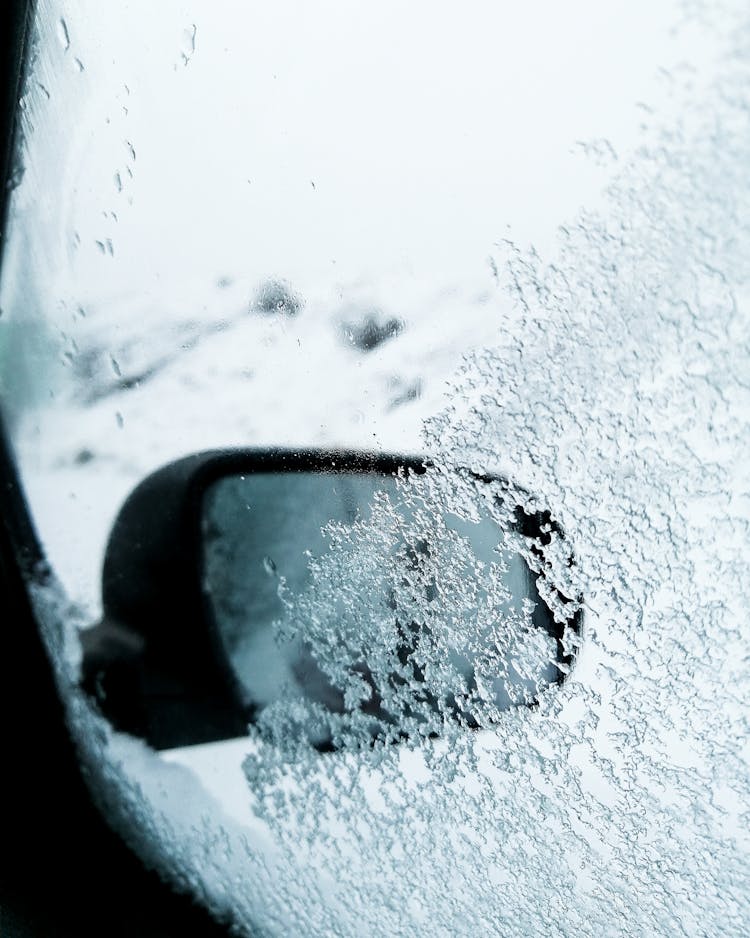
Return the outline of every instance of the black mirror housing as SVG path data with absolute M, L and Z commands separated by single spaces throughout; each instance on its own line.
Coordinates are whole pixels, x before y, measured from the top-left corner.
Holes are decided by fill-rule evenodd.
M 426 473 L 430 464 L 417 457 L 350 452 L 272 449 L 207 451 L 178 460 L 150 475 L 129 496 L 115 521 L 105 554 L 102 579 L 103 621 L 83 634 L 83 685 L 116 728 L 140 737 L 158 750 L 244 736 L 256 712 L 233 668 L 206 593 L 202 525 L 205 493 L 214 483 L 226 477 L 278 473 L 366 473 L 387 476 Z M 560 682 L 572 663 L 572 655 L 564 640 L 566 631 L 580 632 L 580 616 L 574 603 L 568 623 L 555 622 L 546 606 L 538 601 L 532 622 L 556 639 Z M 547 512 L 527 513 L 518 508 L 515 513 L 519 532 L 543 545 L 558 528 Z M 481 477 L 485 482 L 502 480 Z

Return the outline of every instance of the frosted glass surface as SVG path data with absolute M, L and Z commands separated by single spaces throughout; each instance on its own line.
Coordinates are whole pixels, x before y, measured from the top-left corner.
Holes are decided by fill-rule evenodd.
M 750 932 L 750 699 L 749 636 L 750 244 L 750 22 L 743 2 L 458 4 L 230 3 L 39 0 L 35 58 L 22 104 L 23 139 L 3 251 L 0 351 L 3 402 L 32 512 L 58 581 L 35 596 L 75 736 L 98 802 L 143 858 L 247 935 L 715 935 L 743 938 Z M 549 552 L 549 580 L 583 603 L 583 644 L 569 680 L 476 733 L 446 722 L 439 735 L 321 754 L 286 726 L 255 726 L 243 740 L 157 755 L 135 739 L 113 733 L 77 691 L 78 629 L 98 621 L 100 564 L 111 521 L 131 487 L 166 461 L 205 447 L 276 444 L 422 452 L 446 468 L 503 473 L 517 505 L 548 509 L 569 540 L 576 564 Z M 342 536 L 286 624 L 315 623 L 315 643 L 333 670 L 346 662 L 331 616 L 334 598 L 346 602 L 346 622 L 370 621 L 379 569 L 366 563 L 389 524 L 387 508 Z M 435 489 L 434 508 L 466 509 L 466 488 L 449 481 Z

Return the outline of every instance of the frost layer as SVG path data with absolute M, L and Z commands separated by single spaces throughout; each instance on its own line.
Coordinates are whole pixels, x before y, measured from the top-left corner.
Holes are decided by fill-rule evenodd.
M 611 187 L 606 215 L 583 214 L 561 231 L 560 251 L 552 264 L 510 245 L 495 260 L 500 282 L 515 298 L 514 310 L 500 325 L 501 342 L 468 360 L 453 389 L 454 404 L 427 424 L 427 450 L 445 465 L 488 471 L 501 460 L 515 481 L 550 505 L 575 544 L 576 565 L 568 570 L 572 595 L 583 596 L 587 626 L 579 667 L 558 694 L 541 695 L 538 708 L 508 712 L 491 732 L 454 734 L 449 744 L 415 739 L 325 760 L 301 747 L 277 745 L 272 760 L 249 757 L 245 768 L 262 817 L 282 842 L 302 844 L 348 895 L 349 908 L 367 932 L 530 935 L 745 934 L 750 926 L 748 722 L 748 577 L 750 393 L 747 226 L 750 209 L 750 85 L 747 64 L 748 25 L 743 24 L 706 107 L 696 107 L 685 87 L 684 120 L 658 130 Z M 368 595 L 380 595 L 381 568 L 368 569 L 368 540 L 387 530 L 388 518 L 380 515 L 374 527 L 321 574 L 321 587 L 303 617 L 315 623 L 319 660 L 341 661 L 348 637 L 334 631 Z M 353 555 L 359 584 L 350 608 L 345 585 Z

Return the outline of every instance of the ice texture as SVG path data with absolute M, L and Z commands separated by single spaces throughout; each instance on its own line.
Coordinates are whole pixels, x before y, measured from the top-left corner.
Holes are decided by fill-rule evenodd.
M 366 515 L 352 523 L 333 521 L 325 528 L 327 550 L 309 559 L 310 583 L 297 592 L 281 581 L 284 614 L 275 624 L 278 643 L 302 650 L 337 701 L 303 699 L 292 692 L 263 712 L 259 725 L 280 747 L 299 745 L 298 727 L 315 724 L 316 731 L 338 748 L 364 748 L 440 736 L 453 739 L 453 734 L 495 724 L 509 707 L 534 703 L 542 690 L 557 679 L 558 648 L 554 636 L 531 620 L 537 603 L 528 595 L 529 564 L 540 564 L 535 552 L 553 553 L 536 538 L 523 538 L 518 530 L 506 486 L 483 482 L 468 474 L 446 476 L 435 470 L 420 477 L 404 474 L 396 490 L 376 492 Z M 559 601 L 561 624 L 570 624 L 569 645 L 578 644 L 572 628 L 575 603 Z M 482 516 L 489 514 L 483 499 L 496 515 L 495 524 Z M 569 551 L 559 563 L 564 569 L 569 559 Z M 461 503 L 471 507 L 468 516 Z
M 750 139 L 747 26 L 739 23 L 723 68 L 706 102 L 696 104 L 686 87 L 682 120 L 656 129 L 610 187 L 606 212 L 584 213 L 561 229 L 558 255 L 550 262 L 510 244 L 496 259 L 499 279 L 515 300 L 496 345 L 472 356 L 454 385 L 454 404 L 426 424 L 427 450 L 444 464 L 486 470 L 502 458 L 518 484 L 544 501 L 574 539 L 576 564 L 559 572 L 585 601 L 584 643 L 577 668 L 557 694 L 541 695 L 538 708 L 511 712 L 496 730 L 425 742 L 416 733 L 392 747 L 374 747 L 331 759 L 279 739 L 271 761 L 253 752 L 244 764 L 259 813 L 280 840 L 303 846 L 344 892 L 360 933 L 628 935 L 638 934 L 745 934 L 750 924 L 748 681 L 749 380 L 748 243 Z M 327 569 L 302 618 L 314 622 L 321 663 L 346 659 L 346 635 L 335 631 L 377 594 L 382 568 L 367 568 L 368 540 L 388 529 L 383 515 Z

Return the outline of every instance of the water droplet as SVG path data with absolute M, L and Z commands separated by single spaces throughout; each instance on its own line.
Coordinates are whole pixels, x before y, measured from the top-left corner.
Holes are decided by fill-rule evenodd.
M 46 99 L 48 100 L 52 97 L 49 91 L 41 82 L 37 82 L 37 85 Z
M 106 247 L 103 241 L 97 240 L 95 242 L 98 249 L 99 249 L 100 253 L 104 255 L 106 252 Z
M 130 141 L 126 140 L 125 143 L 131 157 L 134 162 L 136 161 L 136 153 L 135 149 Z
M 69 33 L 66 22 L 63 18 L 60 18 L 58 22 L 58 36 L 64 51 L 67 52 L 70 47 L 70 40 Z
M 116 190 L 119 192 L 122 192 L 123 186 L 121 177 L 119 171 L 113 177 Z
M 184 65 L 187 66 L 191 59 L 195 51 L 195 43 L 197 31 L 195 24 L 191 24 L 190 26 L 183 30 L 183 35 L 181 51 L 181 57 Z
M 115 418 L 118 428 L 122 429 L 124 426 L 124 420 L 122 415 L 119 411 L 115 413 Z
M 275 562 L 269 556 L 265 556 L 263 560 L 263 566 L 266 573 L 270 576 L 276 576 L 277 572 L 277 568 Z
M 83 63 L 79 58 L 75 58 L 74 63 L 77 69 L 80 73 L 84 72 L 85 68 Z
M 497 263 L 494 257 L 488 255 L 487 262 L 491 272 L 492 277 L 495 283 L 499 285 L 500 277 L 498 268 Z
M 121 369 L 117 361 L 114 356 L 110 355 L 110 360 L 112 368 L 115 374 L 120 378 L 122 374 Z

